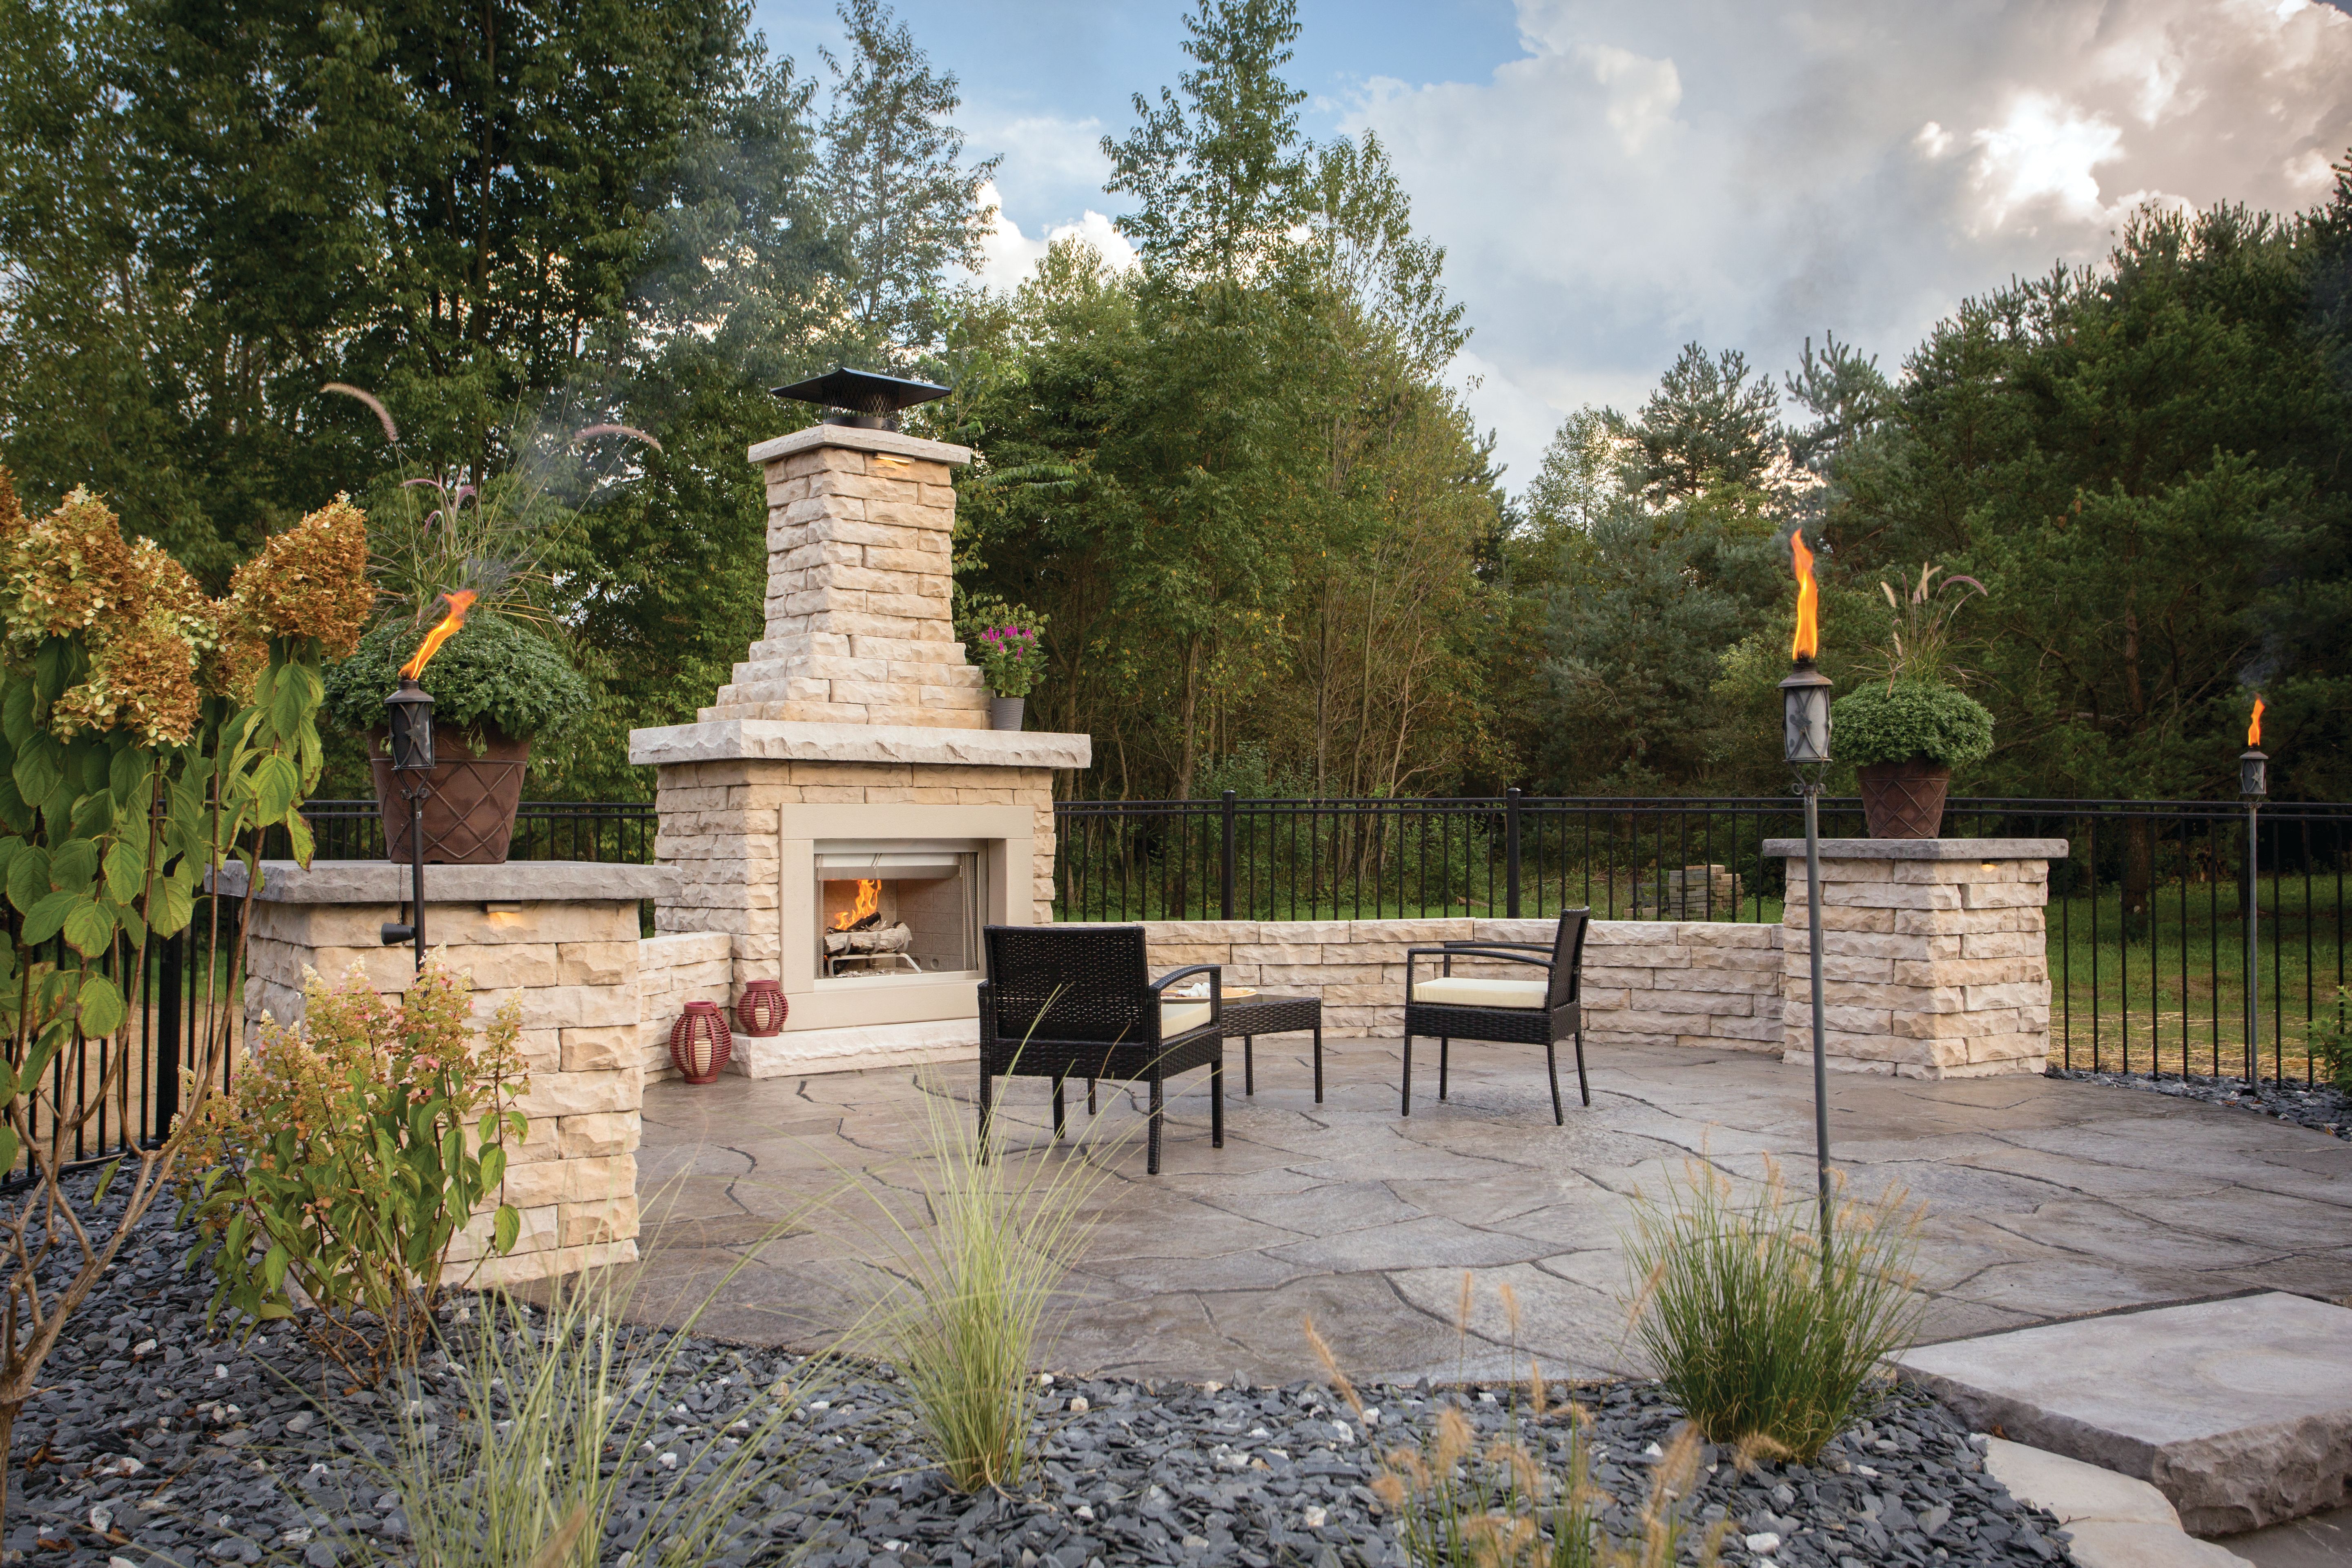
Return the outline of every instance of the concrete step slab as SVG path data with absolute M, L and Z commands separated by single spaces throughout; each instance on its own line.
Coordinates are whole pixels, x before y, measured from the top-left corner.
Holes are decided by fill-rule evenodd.
M 2057 1454 L 2003 1439 L 1987 1438 L 1986 1468 L 2016 1498 L 2051 1511 L 2067 1533 L 2071 1558 L 2081 1568 L 2237 1568 L 2241 1561 L 2224 1549 L 2186 1535 L 2170 1501 L 2151 1484 Z
M 1902 1374 L 1950 1405 L 1976 1427 L 2153 1484 L 2178 1510 L 2180 1525 L 2198 1536 L 2246 1531 L 2344 1503 L 2352 1493 L 2352 1310 L 2278 1292 L 2267 1293 L 2014 1330 L 1916 1349 L 1896 1359 Z

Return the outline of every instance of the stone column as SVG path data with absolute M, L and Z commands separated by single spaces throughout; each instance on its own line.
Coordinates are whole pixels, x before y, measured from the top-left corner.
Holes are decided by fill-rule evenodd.
M 1933 1079 L 2042 1072 L 2046 1064 L 2051 1005 L 2045 920 L 2048 862 L 2068 853 L 2064 839 L 1928 839 L 1922 840 L 1827 839 L 1821 842 L 1825 1025 L 1830 1068 Z M 1809 923 L 1803 840 L 1770 839 L 1762 853 L 1786 858 L 1788 886 L 1783 931 L 1784 1060 L 1810 1063 L 1812 1049 Z
M 563 862 L 519 862 L 494 866 L 427 866 L 425 910 L 428 942 L 449 967 L 471 977 L 475 1019 L 483 1023 L 511 996 L 522 1003 L 521 1052 L 531 1079 L 520 1107 L 532 1121 L 527 1140 L 512 1150 L 504 1199 L 520 1210 L 523 1234 L 514 1252 L 483 1264 L 475 1282 L 516 1282 L 636 1257 L 635 1156 L 641 1109 L 639 901 L 665 891 L 672 874 L 658 867 Z M 414 978 L 413 948 L 382 944 L 380 925 L 403 917 L 410 868 L 383 862 L 314 862 L 308 871 L 289 862 L 267 862 L 249 924 L 245 1011 L 248 1040 L 265 1015 L 287 1025 L 301 1019 L 306 969 L 332 983 L 357 969 L 381 995 L 401 995 Z M 487 1228 L 487 1215 L 461 1238 L 454 1257 L 470 1259 Z M 223 892 L 243 894 L 244 868 L 232 864 L 220 878 Z
M 698 719 L 987 729 L 989 694 L 954 637 L 949 607 L 955 497 L 951 468 L 971 461 L 971 449 L 887 431 L 821 425 L 755 446 L 748 455 L 763 468 L 768 502 L 768 575 L 765 635 Z

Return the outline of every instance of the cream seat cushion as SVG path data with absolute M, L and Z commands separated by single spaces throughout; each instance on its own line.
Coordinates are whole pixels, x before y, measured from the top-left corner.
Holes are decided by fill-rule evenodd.
M 1539 1009 L 1546 1004 L 1548 982 L 1460 977 L 1439 977 L 1417 983 L 1412 989 L 1413 1001 L 1486 1007 Z
M 1212 1005 L 1206 1001 L 1162 1001 L 1161 1028 L 1163 1039 L 1170 1038 L 1207 1023 L 1212 1016 Z

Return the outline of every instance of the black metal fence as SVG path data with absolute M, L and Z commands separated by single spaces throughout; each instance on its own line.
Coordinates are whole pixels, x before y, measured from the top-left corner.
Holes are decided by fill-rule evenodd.
M 121 969 L 137 961 L 121 950 L 85 962 L 57 939 L 24 955 L 32 963 L 93 968 L 108 974 L 138 1005 L 115 1039 L 75 1037 L 53 1059 L 43 1079 L 42 1093 L 26 1095 L 26 1133 L 43 1142 L 55 1133 L 50 1116 L 89 1112 L 66 1128 L 61 1152 L 68 1164 L 105 1160 L 159 1140 L 179 1111 L 183 1072 L 205 1060 L 205 1043 L 226 1018 L 242 1012 L 241 982 L 236 960 L 237 902 L 199 895 L 189 927 L 175 935 L 149 941 L 143 958 L 146 974 L 135 989 Z M 29 1150 L 20 1149 L 14 1165 L 0 1173 L 0 1186 L 22 1184 L 32 1170 Z M 219 1063 L 226 1086 L 228 1058 Z
M 1465 917 L 1543 917 L 1580 905 L 1604 919 L 1779 921 L 1785 864 L 1760 852 L 1765 839 L 1801 837 L 1801 803 L 1790 798 L 1539 798 L 1511 794 L 1500 798 L 1402 800 L 1223 799 L 1151 802 L 1066 801 L 1056 805 L 1055 915 L 1072 921 L 1248 919 L 1293 921 Z M 2266 806 L 2256 820 L 2259 870 L 2250 888 L 2244 871 L 2248 816 L 2241 805 L 2192 802 L 1955 799 L 1943 829 L 1951 837 L 2064 837 L 2070 851 L 2052 866 L 2048 921 L 2053 1056 L 2066 1067 L 2302 1079 L 2314 1077 L 2313 1031 L 2340 1021 L 2347 974 L 2344 879 L 2352 840 L 2352 805 L 2284 804 Z M 2242 921 L 2259 905 L 2261 1027 L 2246 1037 Z M 1864 830 L 1858 799 L 1822 801 L 1824 836 L 1860 836 Z
M 575 860 L 616 863 L 651 863 L 657 825 L 656 808 L 651 803 L 525 801 L 520 805 L 509 860 Z M 316 858 L 382 860 L 387 852 L 380 806 L 372 799 L 319 799 L 305 804 L 302 814 L 313 832 Z M 281 831 L 265 844 L 265 858 L 284 858 L 289 851 Z

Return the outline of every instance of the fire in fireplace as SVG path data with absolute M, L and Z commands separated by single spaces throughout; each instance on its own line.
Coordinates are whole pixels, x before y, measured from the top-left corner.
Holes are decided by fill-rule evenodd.
M 815 865 L 818 901 L 818 975 L 821 980 L 878 982 L 919 976 L 929 978 L 973 973 L 979 970 L 978 941 L 984 899 L 982 846 L 961 841 L 822 841 L 816 846 Z

